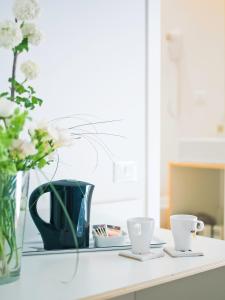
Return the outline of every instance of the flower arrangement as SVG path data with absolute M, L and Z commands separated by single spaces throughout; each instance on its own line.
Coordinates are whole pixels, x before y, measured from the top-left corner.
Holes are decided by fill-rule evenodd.
M 27 126 L 27 123 L 31 123 L 30 111 L 43 104 L 43 101 L 36 94 L 35 89 L 30 85 L 29 81 L 35 79 L 38 74 L 38 67 L 33 61 L 29 60 L 22 63 L 20 69 L 24 76 L 24 82 L 18 82 L 16 78 L 16 74 L 19 55 L 24 52 L 28 51 L 32 45 L 39 45 L 42 35 L 40 31 L 33 22 L 40 12 L 40 8 L 36 0 L 16 0 L 13 9 L 15 21 L 7 21 L 0 23 L 0 47 L 8 49 L 12 51 L 13 59 L 12 74 L 8 80 L 10 85 L 10 91 L 3 91 L 0 95 L 0 172 L 5 172 L 9 174 L 14 174 L 19 171 L 27 171 L 36 167 L 42 168 L 51 162 L 50 155 L 60 147 L 71 144 L 72 137 L 67 129 L 54 128 L 47 123 L 39 123 L 35 126 Z
M 23 210 L 23 215 L 25 215 L 26 203 L 23 207 L 24 188 L 28 187 L 21 186 L 19 191 L 20 197 L 18 199 L 18 184 L 21 180 L 17 182 L 19 175 L 25 174 L 29 170 L 37 168 L 41 169 L 52 161 L 51 154 L 55 152 L 59 147 L 70 145 L 72 141 L 72 135 L 68 129 L 64 129 L 52 126 L 47 122 L 39 122 L 34 126 L 30 114 L 37 106 L 41 106 L 43 102 L 37 95 L 30 81 L 36 78 L 38 74 L 38 67 L 34 62 L 29 60 L 24 62 L 20 65 L 20 70 L 24 76 L 24 80 L 19 82 L 16 75 L 18 62 L 18 59 L 21 53 L 29 51 L 30 47 L 39 45 L 42 35 L 34 22 L 39 13 L 40 9 L 37 0 L 15 0 L 13 10 L 15 21 L 5 21 L 0 23 L 0 48 L 5 48 L 12 52 L 12 73 L 8 80 L 9 84 L 9 90 L 0 92 L 0 283 L 10 281 L 10 277 L 16 277 L 19 272 L 23 230 L 20 223 L 25 223 L 17 217 L 18 212 L 17 201 L 19 201 L 19 211 Z
M 28 185 L 27 176 L 24 176 L 32 169 L 41 169 L 53 161 L 52 156 L 59 148 L 70 145 L 76 140 L 83 138 L 92 146 L 96 154 L 96 161 L 98 161 L 98 154 L 94 145 L 95 141 L 111 158 L 111 151 L 102 140 L 98 139 L 96 135 L 102 135 L 121 136 L 116 134 L 105 132 L 100 132 L 96 129 L 96 125 L 106 123 L 116 122 L 121 120 L 97 121 L 92 121 L 78 117 L 78 120 L 85 120 L 84 124 L 80 124 L 66 128 L 62 128 L 57 126 L 53 126 L 54 122 L 40 122 L 34 123 L 31 117 L 31 112 L 37 107 L 43 105 L 43 100 L 37 96 L 35 89 L 29 82 L 33 80 L 38 76 L 39 70 L 36 64 L 30 60 L 20 63 L 20 71 L 24 77 L 22 82 L 17 79 L 17 67 L 19 63 L 20 55 L 29 51 L 32 46 L 39 46 L 43 35 L 34 22 L 38 16 L 40 11 L 38 0 L 14 0 L 13 12 L 14 16 L 14 21 L 8 20 L 0 23 L 0 49 L 3 48 L 12 52 L 12 71 L 11 75 L 8 79 L 9 85 L 9 90 L 0 92 L 0 284 L 14 280 L 19 276 L 21 251 L 22 247 L 23 233 Z M 64 206 L 63 209 L 73 232 L 74 241 L 76 239 L 75 232 L 71 221 Z M 61 203 L 59 195 L 56 195 L 59 202 Z M 74 116 L 64 117 L 74 119 Z

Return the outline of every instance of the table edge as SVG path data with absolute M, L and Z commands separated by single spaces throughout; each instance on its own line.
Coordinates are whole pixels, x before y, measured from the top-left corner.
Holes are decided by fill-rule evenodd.
M 173 281 L 191 276 L 198 274 L 225 266 L 225 260 L 223 260 L 216 263 L 210 264 L 197 268 L 191 269 L 185 272 L 181 272 L 176 274 L 170 274 L 169 276 L 165 276 L 161 278 L 143 282 L 136 284 L 131 285 L 106 292 L 86 297 L 79 298 L 79 299 L 86 300 L 103 300 L 110 299 L 132 293 L 137 292 L 141 290 L 149 288 Z M 76 300 L 76 298 L 72 299 Z

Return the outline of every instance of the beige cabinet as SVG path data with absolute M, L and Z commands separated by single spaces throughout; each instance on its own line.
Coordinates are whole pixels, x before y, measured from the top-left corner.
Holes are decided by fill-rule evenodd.
M 225 164 L 199 163 L 169 162 L 169 168 L 168 185 L 169 205 L 166 216 L 166 227 L 169 227 L 169 216 L 172 214 L 179 214 L 181 213 L 198 215 L 206 224 L 206 225 L 203 235 L 224 239 L 224 206 L 225 198 L 224 191 L 225 181 L 224 177 Z

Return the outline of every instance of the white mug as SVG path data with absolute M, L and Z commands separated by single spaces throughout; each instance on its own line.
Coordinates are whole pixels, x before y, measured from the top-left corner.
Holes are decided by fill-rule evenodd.
M 196 216 L 190 215 L 172 215 L 170 218 L 170 223 L 175 245 L 175 250 L 181 251 L 185 251 L 192 250 L 191 248 L 192 234 L 203 230 L 204 228 L 204 224 L 202 221 L 198 220 Z
M 150 245 L 153 235 L 154 229 L 154 225 L 155 223 L 153 218 L 148 218 L 141 217 L 137 218 L 132 218 L 127 220 L 127 224 L 129 236 L 131 243 L 132 249 L 132 253 L 137 254 L 146 254 L 150 252 Z

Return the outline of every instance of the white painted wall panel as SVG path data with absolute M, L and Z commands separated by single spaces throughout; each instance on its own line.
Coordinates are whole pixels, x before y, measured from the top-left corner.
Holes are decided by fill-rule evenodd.
M 44 33 L 44 40 L 39 47 L 32 47 L 30 52 L 20 58 L 19 63 L 28 58 L 37 62 L 40 67 L 40 77 L 33 83 L 39 94 L 45 101 L 43 106 L 34 115 L 35 119 L 51 119 L 73 114 L 86 114 L 78 117 L 78 124 L 95 115 L 101 120 L 124 119 L 120 122 L 101 126 L 100 131 L 118 133 L 127 137 L 123 139 L 113 137 L 101 137 L 114 154 L 111 161 L 102 148 L 97 145 L 99 153 L 99 161 L 97 169 L 93 172 L 95 164 L 96 155 L 89 143 L 84 140 L 76 143 L 74 147 L 60 150 L 60 163 L 56 178 L 71 178 L 90 182 L 96 185 L 93 197 L 93 203 L 92 216 L 93 222 L 102 221 L 106 219 L 123 224 L 128 216 L 141 216 L 146 214 L 145 200 L 146 196 L 146 101 L 146 0 L 68 0 L 64 1 L 40 0 L 41 8 L 41 15 L 37 22 Z M 113 161 L 133 161 L 137 163 L 138 175 L 138 182 L 118 183 L 113 183 Z M 5 19 L 11 17 L 11 10 L 12 0 L 8 1 L 0 0 L 0 19 Z M 1 73 L 6 78 L 10 71 L 9 65 L 10 57 L 5 50 L 1 50 Z M 158 199 L 153 196 L 150 202 L 154 216 L 158 217 L 156 212 Z M 39 180 L 33 174 L 32 179 L 32 189 L 39 184 Z M 157 175 L 149 183 L 155 188 L 158 183 Z M 50 178 L 54 167 L 45 170 L 46 175 Z M 0 88 L 7 87 L 7 81 L 0 80 Z M 41 208 L 45 210 L 47 206 L 42 200 Z M 154 9 L 148 12 L 156 15 Z M 150 66 L 158 68 L 158 64 Z M 151 69 L 152 77 L 154 77 L 153 69 Z

